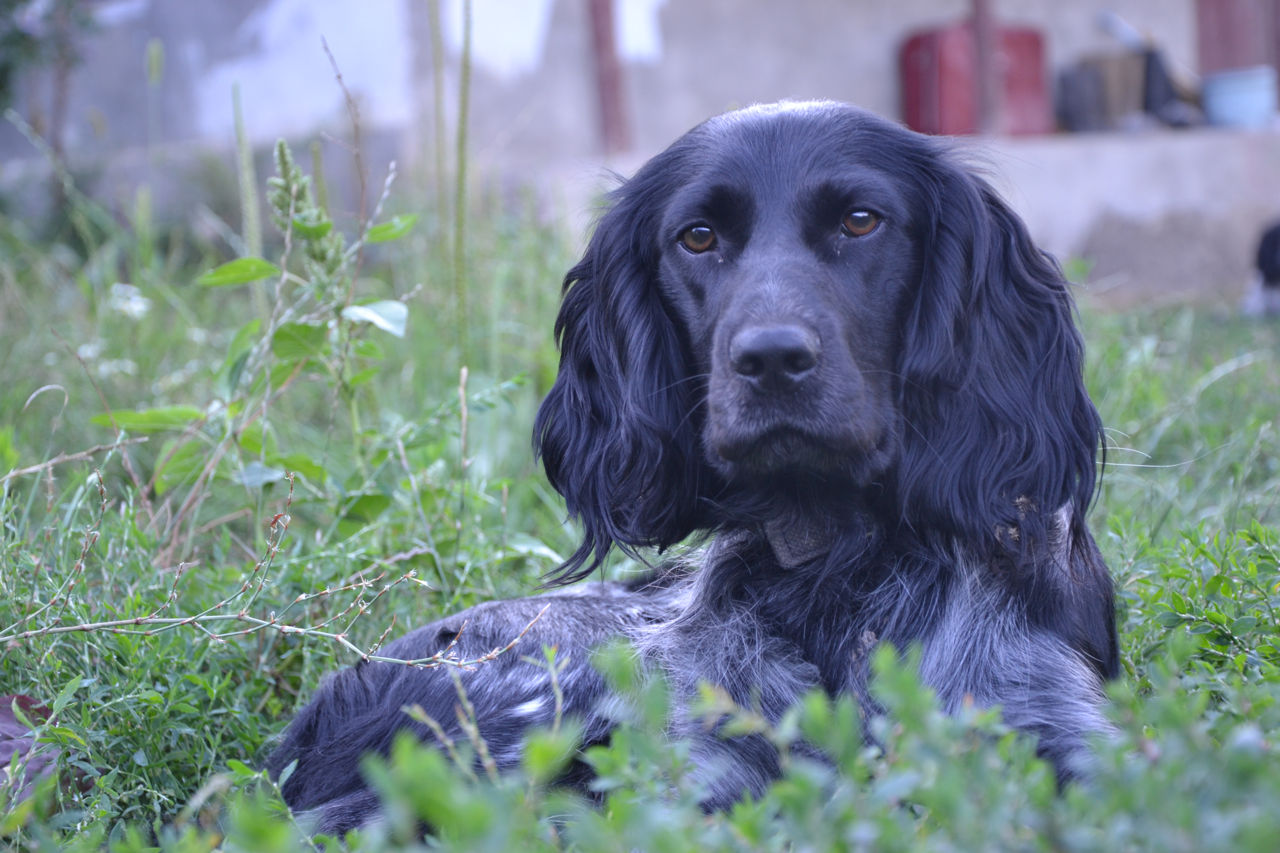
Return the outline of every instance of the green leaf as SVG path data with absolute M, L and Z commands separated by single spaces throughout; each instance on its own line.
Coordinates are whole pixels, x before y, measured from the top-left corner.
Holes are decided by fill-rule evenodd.
M 247 425 L 242 429 L 237 437 L 237 442 L 240 448 L 249 456 L 258 456 L 264 453 L 264 448 L 271 451 L 275 450 L 273 436 L 261 420 Z
M 378 518 L 391 504 L 391 497 L 381 494 L 364 494 L 356 498 L 348 507 L 344 515 L 344 519 L 363 522 L 369 522 Z
M 0 429 L 0 471 L 6 471 L 17 466 L 18 456 L 14 441 L 14 432 L 11 426 Z
M 117 426 L 121 429 L 131 432 L 152 432 L 184 428 L 204 419 L 203 412 L 195 407 L 187 406 L 169 406 L 142 410 L 118 410 L 110 414 L 98 414 L 89 420 L 95 425 L 108 427 Z
M 415 224 L 419 218 L 417 214 L 397 215 L 386 222 L 371 227 L 366 236 L 366 243 L 381 243 L 396 240 L 407 234 Z
M 227 762 L 227 767 L 236 778 L 243 781 L 258 777 L 259 773 L 246 765 L 244 762 L 237 759 L 229 759 Z
M 276 784 L 281 788 L 283 788 L 289 777 L 292 776 L 298 765 L 298 760 L 296 759 L 285 766 L 279 775 Z
M 69 680 L 62 688 L 54 699 L 51 709 L 51 717 L 56 717 L 61 714 L 62 710 L 70 703 L 77 689 L 85 685 L 85 681 L 78 674 Z
M 226 362 L 231 363 L 252 349 L 253 340 L 259 333 L 261 326 L 261 319 L 254 319 L 239 327 L 227 349 L 228 356 Z
M 53 725 L 55 726 L 46 726 L 43 730 L 43 737 L 63 743 L 73 742 L 82 746 L 88 746 L 85 740 L 80 734 L 69 727 Z
M 11 803 L 5 801 L 3 810 L 0 814 L 0 836 L 9 837 L 15 834 L 30 821 L 36 802 L 37 797 L 31 796 Z M 46 784 L 51 785 L 56 784 L 56 780 L 51 776 L 46 779 Z
M 263 259 L 254 257 L 245 257 L 220 265 L 197 278 L 196 283 L 208 287 L 218 287 L 242 285 L 265 278 L 279 276 L 282 270 L 276 265 Z
M 393 300 L 385 300 L 371 303 L 349 306 L 343 309 L 342 316 L 352 322 L 368 323 L 397 337 L 403 338 L 406 330 L 408 308 L 404 303 Z
M 304 238 L 312 240 L 322 238 L 331 231 L 333 223 L 318 210 L 312 210 L 294 216 L 291 223 L 293 230 Z
M 228 395 L 234 395 L 239 385 L 240 379 L 248 362 L 250 351 L 244 351 L 232 361 L 228 363 L 226 371 L 226 388 Z
M 318 464 L 308 455 L 301 453 L 291 453 L 282 455 L 269 455 L 266 460 L 272 464 L 301 475 L 316 484 L 323 483 L 327 476 L 327 472 L 325 468 Z
M 353 375 L 348 379 L 347 384 L 352 388 L 356 388 L 368 383 L 372 379 L 380 372 L 380 368 L 376 367 L 372 367 L 359 372 Z
M 523 556 L 546 562 L 552 565 L 560 565 L 565 561 L 557 552 L 547 545 L 534 537 L 522 534 L 514 534 L 508 539 L 507 550 L 513 555 Z
M 1256 628 L 1258 621 L 1257 617 L 1252 616 L 1241 616 L 1233 621 L 1230 629 L 1232 634 L 1238 636 L 1252 632 Z
M 43 722 L 43 715 L 37 715 L 37 719 L 34 720 L 27 716 L 23 709 L 18 696 L 10 696 L 8 704 L 3 710 L 8 710 L 19 724 L 29 730 L 33 730 L 39 727 Z
M 272 336 L 271 345 L 273 355 L 284 361 L 299 361 L 324 354 L 327 350 L 327 329 L 321 326 L 297 323 L 287 323 L 280 326 Z
M 522 764 L 528 777 L 539 785 L 550 782 L 560 775 L 570 760 L 574 757 L 580 742 L 580 732 L 573 725 L 567 725 L 558 732 L 535 730 L 526 736 L 523 746 Z
M 162 450 L 159 457 L 161 467 L 156 471 L 156 493 L 162 495 L 174 487 L 185 483 L 194 482 L 210 458 L 204 447 L 198 442 L 187 441 L 175 447 L 168 444 Z
M 271 386 L 278 388 L 291 377 L 297 367 L 297 362 L 285 360 L 273 364 L 268 372 Z M 262 391 L 263 381 L 260 375 L 252 385 L 252 394 Z
M 358 357 L 373 360 L 383 360 L 385 357 L 385 352 L 382 347 L 372 340 L 366 339 L 361 339 L 355 343 L 353 351 Z

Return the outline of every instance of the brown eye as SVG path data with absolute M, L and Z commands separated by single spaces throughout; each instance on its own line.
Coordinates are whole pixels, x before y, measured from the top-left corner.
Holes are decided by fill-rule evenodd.
M 847 236 L 858 237 L 865 236 L 876 230 L 881 221 L 880 217 L 870 211 L 862 210 L 854 210 L 844 216 L 841 223 L 842 229 Z
M 713 248 L 716 244 L 716 234 L 709 226 L 697 225 L 688 228 L 681 232 L 679 239 L 682 245 L 689 251 L 696 254 L 703 253 Z

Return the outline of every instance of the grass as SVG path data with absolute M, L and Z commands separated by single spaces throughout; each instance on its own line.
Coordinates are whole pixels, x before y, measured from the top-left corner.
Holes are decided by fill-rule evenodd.
M 488 597 L 524 594 L 573 542 L 528 450 L 532 413 L 555 371 L 550 326 L 574 241 L 521 205 L 483 199 L 469 220 L 465 264 L 452 257 L 449 219 L 378 217 L 385 243 L 332 223 L 305 176 L 281 153 L 271 207 L 282 229 L 263 257 L 288 260 L 259 279 L 222 268 L 226 287 L 196 283 L 228 257 L 225 245 L 152 223 L 144 193 L 123 225 L 79 199 L 73 232 L 41 242 L 16 218 L 0 219 L 0 428 L 0 695 L 30 697 L 37 706 L 4 704 L 57 760 L 57 773 L 31 789 L 17 758 L 0 789 L 0 838 L 17 849 L 293 850 L 310 844 L 287 817 L 271 783 L 251 768 L 324 671 L 352 662 L 385 635 Z M 1280 503 L 1280 326 L 1237 321 L 1224 311 L 1184 308 L 1116 314 L 1085 309 L 1089 385 L 1111 431 L 1107 470 L 1091 521 L 1120 586 L 1124 679 L 1114 690 L 1117 741 L 1100 746 L 1098 779 L 1058 797 L 1047 769 L 988 712 L 953 721 L 938 714 L 910 671 L 882 658 L 878 688 L 894 722 L 879 722 L 879 750 L 863 744 L 851 705 L 815 697 L 769 736 L 782 747 L 788 772 L 765 797 L 722 816 L 703 816 L 681 750 L 661 738 L 665 690 L 608 655 L 603 664 L 634 699 L 634 714 L 611 745 L 590 753 L 606 802 L 599 809 L 536 784 L 554 775 L 571 744 L 572 730 L 537 735 L 522 772 L 494 781 L 407 742 L 369 770 L 387 796 L 389 822 L 349 841 L 361 850 L 412 848 L 418 818 L 436 827 L 432 842 L 447 849 L 832 850 L 1054 849 L 1271 850 L 1280 831 L 1280 766 L 1273 740 L 1280 720 Z M 803 738 L 827 748 L 836 764 L 817 766 L 792 747 Z M 459 270 L 466 270 L 465 324 L 457 319 Z M 387 208 L 412 209 L 406 193 L 388 198 Z M 759 729 L 761 722 L 738 710 L 736 726 Z

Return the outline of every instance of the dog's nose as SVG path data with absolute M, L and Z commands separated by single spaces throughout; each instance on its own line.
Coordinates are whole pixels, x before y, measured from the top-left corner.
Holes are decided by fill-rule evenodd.
M 733 371 L 757 387 L 766 388 L 788 387 L 801 381 L 817 367 L 820 350 L 817 335 L 800 325 L 774 325 L 749 326 L 737 332 L 729 342 L 729 361 Z

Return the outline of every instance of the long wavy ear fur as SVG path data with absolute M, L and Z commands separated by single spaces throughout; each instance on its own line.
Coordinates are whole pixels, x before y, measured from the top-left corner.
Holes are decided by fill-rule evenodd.
M 1022 223 L 987 184 L 951 162 L 946 154 L 935 154 L 923 165 L 928 222 L 923 239 L 924 270 L 918 296 L 908 310 L 901 360 L 904 451 L 898 470 L 897 499 L 902 524 L 924 524 L 990 547 L 990 556 L 1042 553 L 1056 510 L 1070 503 L 1078 529 L 1095 487 L 1101 422 L 1083 384 L 1083 344 L 1073 321 L 1073 304 L 1057 264 L 1033 245 Z
M 698 437 L 701 389 L 688 371 L 687 347 L 664 309 L 656 280 L 659 248 L 658 222 L 663 205 L 682 175 L 679 146 L 656 158 L 612 195 L 612 206 L 599 223 L 582 260 L 566 275 L 563 300 L 555 328 L 561 354 L 559 373 L 535 420 L 534 445 L 552 485 L 565 497 L 570 516 L 581 519 L 584 541 L 552 578 L 565 584 L 589 574 L 599 566 L 611 548 L 666 547 L 686 538 L 698 525 L 697 508 L 703 468 Z
M 1095 486 L 1101 423 L 1082 383 L 1083 344 L 1073 322 L 1071 298 L 1057 265 L 1033 245 L 1021 222 L 983 181 L 971 175 L 928 139 L 889 154 L 914 172 L 928 215 L 922 233 L 923 276 L 916 298 L 906 309 L 900 369 L 905 430 L 893 493 L 901 526 L 958 536 L 995 556 L 1034 554 L 1047 541 L 1056 509 L 1071 504 L 1077 532 Z M 568 273 L 556 330 L 561 352 L 560 372 L 536 418 L 534 444 L 550 480 L 584 528 L 583 542 L 554 577 L 566 583 L 593 572 L 612 548 L 667 547 L 708 524 L 699 507 L 714 478 L 701 460 L 701 387 L 689 368 L 688 346 L 664 309 L 658 287 L 659 216 L 685 173 L 681 161 L 691 155 L 677 142 L 618 190 L 580 262 Z

